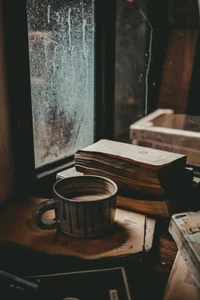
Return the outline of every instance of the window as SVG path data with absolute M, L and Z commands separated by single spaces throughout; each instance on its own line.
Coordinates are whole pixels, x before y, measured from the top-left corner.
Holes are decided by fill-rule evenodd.
M 35 166 L 37 168 L 60 159 L 72 156 L 77 149 L 84 147 L 94 142 L 94 47 L 95 43 L 94 36 L 95 27 L 94 12 L 94 0 L 80 1 L 55 1 L 47 0 L 43 1 L 35 0 L 27 0 L 27 12 L 28 34 L 30 73 L 32 111 L 33 119 L 33 131 Z
M 96 140 L 103 137 L 111 138 L 113 134 L 114 73 L 115 53 L 115 0 L 110 1 L 111 6 L 107 7 L 106 1 L 86 0 L 51 0 L 37 1 L 23 0 L 18 3 L 9 0 L 3 2 L 5 30 L 9 93 L 11 108 L 16 174 L 18 185 L 24 188 L 28 183 L 52 174 L 55 180 L 55 173 L 73 164 L 73 156 L 76 150 L 92 143 Z M 10 20 L 15 26 L 10 26 Z
M 85 0 L 33 0 L 14 1 L 4 0 L 4 9 L 7 44 L 6 48 L 10 98 L 12 103 L 13 129 L 17 169 L 23 178 L 33 179 L 63 169 L 71 160 L 73 164 L 73 155 L 76 150 L 102 138 L 107 138 L 132 143 L 130 136 L 130 126 L 144 117 L 160 108 L 173 110 L 174 114 L 184 114 L 186 122 L 181 122 L 184 131 L 193 120 L 191 116 L 200 116 L 197 100 L 200 94 L 199 81 L 199 1 L 181 0 L 111 0 L 108 5 L 107 1 Z M 142 139 L 143 132 L 137 142 Z M 167 141 L 163 136 L 163 144 Z M 15 25 L 11 28 L 10 21 Z M 155 124 L 160 124 L 160 118 Z

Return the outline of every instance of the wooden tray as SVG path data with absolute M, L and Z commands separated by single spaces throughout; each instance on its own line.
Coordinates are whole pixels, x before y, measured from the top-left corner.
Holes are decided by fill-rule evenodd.
M 192 116 L 181 114 L 174 114 L 174 111 L 170 109 L 157 109 L 157 110 L 141 119 L 130 126 L 130 139 L 133 144 L 146 147 L 167 151 L 177 153 L 183 154 L 187 156 L 187 164 L 200 165 L 200 117 L 196 116 Z
M 117 209 L 116 214 L 116 221 L 115 232 L 110 236 L 99 239 L 90 239 L 90 240 L 74 238 L 65 235 L 55 230 L 41 230 L 33 223 L 32 216 L 32 212 L 35 206 L 46 199 L 30 198 L 26 199 L 16 199 L 9 204 L 0 215 L 0 242 L 4 242 L 16 244 L 34 249 L 35 250 L 47 253 L 67 255 L 87 259 L 96 259 L 112 257 L 118 257 L 128 255 L 132 255 L 136 257 L 140 256 L 149 251 L 152 247 L 153 237 L 155 224 L 155 220 L 148 218 L 144 215 L 120 209 Z M 49 211 L 44 214 L 45 219 L 54 217 L 54 211 Z

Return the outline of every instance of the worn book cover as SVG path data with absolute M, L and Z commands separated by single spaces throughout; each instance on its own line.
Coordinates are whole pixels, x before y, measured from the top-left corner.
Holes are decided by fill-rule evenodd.
M 196 182 L 192 183 L 192 179 L 188 178 L 189 181 L 186 180 L 182 181 L 182 189 L 177 187 L 177 190 L 172 191 L 162 199 L 159 199 L 156 194 L 150 197 L 146 198 L 138 198 L 130 193 L 123 193 L 119 192 L 117 199 L 117 203 L 118 207 L 142 213 L 158 216 L 171 217 L 173 214 L 182 212 L 191 209 L 195 209 L 199 202 L 199 189 Z
M 143 147 L 132 145 L 133 144 L 124 143 L 103 139 L 89 146 L 79 150 L 75 154 L 75 167 L 77 171 L 86 174 L 103 176 L 115 181 L 120 189 L 137 191 L 139 193 L 145 195 L 156 195 L 161 197 L 165 195 L 165 191 L 174 187 L 178 182 L 180 177 L 183 176 L 186 165 L 186 156 L 180 154 Z
M 39 286 L 36 299 L 42 299 L 55 300 L 55 299 L 76 300 L 131 300 L 131 296 L 129 290 L 126 274 L 124 268 L 120 267 L 118 268 L 100 269 L 76 272 L 57 274 L 38 276 L 40 277 L 32 277 L 26 278 L 30 281 L 35 283 Z
M 163 300 L 199 300 L 200 298 L 200 294 L 195 284 L 187 267 L 186 263 L 181 255 L 180 251 L 178 251 L 167 283 L 163 297 Z
M 200 211 L 195 212 L 185 212 L 173 215 L 170 222 L 169 227 L 169 231 L 177 245 L 178 249 L 179 249 L 182 256 L 185 261 L 190 272 L 191 276 L 200 291 Z

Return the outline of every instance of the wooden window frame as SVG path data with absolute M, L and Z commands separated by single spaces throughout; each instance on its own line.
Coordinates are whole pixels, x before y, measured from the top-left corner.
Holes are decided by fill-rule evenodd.
M 15 174 L 17 190 L 22 193 L 40 196 L 44 196 L 49 195 L 52 191 L 52 185 L 55 181 L 57 173 L 74 165 L 74 161 L 73 156 L 49 164 L 35 170 L 34 157 L 33 130 L 31 97 L 28 42 L 26 4 L 26 0 L 17 1 L 11 0 L 3 0 L 3 18 L 5 34 L 6 60 L 8 90 L 12 127 L 12 133 L 13 149 L 15 165 Z M 109 6 L 106 0 L 96 1 L 95 4 L 95 116 L 95 141 L 103 138 L 114 139 L 115 75 L 115 47 L 116 25 L 116 0 L 109 1 Z M 149 74 L 148 87 L 149 100 L 147 113 L 154 111 L 157 107 L 161 77 L 161 69 L 158 68 L 164 61 L 165 53 L 164 48 L 166 47 L 168 34 L 170 27 L 168 23 L 168 10 L 169 0 L 162 1 L 156 0 L 150 0 L 148 3 L 148 9 L 149 13 L 148 18 L 154 28 L 153 43 L 159 42 L 158 46 L 152 48 L 152 57 L 157 58 L 159 53 L 159 59 L 152 60 Z M 159 15 L 155 9 L 155 5 L 162 11 L 164 16 L 161 20 Z M 156 88 L 152 83 L 156 81 Z
M 8 87 L 8 93 L 10 104 L 10 108 L 12 128 L 12 135 L 15 169 L 15 175 L 18 193 L 40 195 L 45 195 L 52 191 L 52 184 L 55 180 L 57 171 L 58 172 L 74 165 L 73 156 L 51 163 L 40 168 L 35 169 L 34 158 L 34 149 L 33 132 L 30 79 L 28 40 L 26 4 L 26 0 L 19 1 L 9 0 L 3 0 L 3 18 L 5 33 L 6 60 Z M 111 0 L 108 7 L 106 0 L 95 1 L 95 101 L 95 141 L 101 138 L 113 138 L 114 110 L 113 112 L 114 102 L 115 46 L 115 31 L 116 9 L 115 1 Z M 109 47 L 105 46 L 109 44 Z

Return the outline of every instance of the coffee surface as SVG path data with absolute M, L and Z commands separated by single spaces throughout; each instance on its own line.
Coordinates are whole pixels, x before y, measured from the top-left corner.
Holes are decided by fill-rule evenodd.
M 107 197 L 111 196 L 111 193 L 108 192 L 104 193 L 88 193 L 90 192 L 82 194 L 81 193 L 77 194 L 73 193 L 74 194 L 65 195 L 66 198 L 74 200 L 91 201 L 107 198 Z

